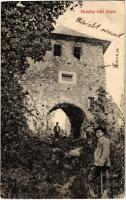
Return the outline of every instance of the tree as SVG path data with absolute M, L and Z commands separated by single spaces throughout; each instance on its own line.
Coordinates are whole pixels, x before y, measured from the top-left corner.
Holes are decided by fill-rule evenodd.
M 2 2 L 1 19 L 2 52 L 2 76 L 1 80 L 2 90 L 2 131 L 3 135 L 2 140 L 2 145 L 8 145 L 10 141 L 16 141 L 12 139 L 13 135 L 16 138 L 18 134 L 20 135 L 26 127 L 27 125 L 24 115 L 23 99 L 24 99 L 26 94 L 23 92 L 21 87 L 19 83 L 22 75 L 29 66 L 27 59 L 27 57 L 31 57 L 34 61 L 38 61 L 43 60 L 43 56 L 45 55 L 45 52 L 51 48 L 50 38 L 50 34 L 54 29 L 54 25 L 58 16 L 63 14 L 68 8 L 73 9 L 73 7 L 78 5 L 72 2 L 68 1 L 52 1 L 48 2 L 44 1 L 38 1 L 34 2 L 30 1 L 22 2 L 10 1 L 12 2 Z
M 29 66 L 27 59 L 27 56 L 31 58 L 35 61 L 43 60 L 43 56 L 45 55 L 46 51 L 51 49 L 50 37 L 50 33 L 54 30 L 54 24 L 56 23 L 56 19 L 66 11 L 68 7 L 72 10 L 75 6 L 79 5 L 69 1 L 29 1 L 21 2 L 13 1 L 7 2 L 2 2 L 1 11 L 1 35 L 2 39 L 1 50 L 2 53 L 1 58 L 2 67 L 1 74 L 1 87 L 2 93 L 1 97 L 2 109 L 2 118 L 1 122 L 2 138 L 2 169 L 6 168 L 17 167 L 20 165 L 30 166 L 30 160 L 28 160 L 28 155 L 27 155 L 25 163 L 22 158 L 21 155 L 25 154 L 25 142 L 29 140 L 29 131 L 27 126 L 27 122 L 25 116 L 25 111 L 23 103 L 26 94 L 20 85 L 20 80 L 22 75 Z M 7 179 L 6 173 L 4 175 Z
M 110 155 L 111 165 L 111 175 L 110 179 L 111 187 L 111 193 L 112 197 L 116 196 L 117 195 L 119 199 L 119 195 L 124 193 L 124 119 L 123 115 L 118 107 L 113 101 L 111 96 L 101 87 L 96 91 L 96 98 L 94 102 L 94 104 L 90 109 L 91 114 L 92 112 L 93 118 L 93 123 L 94 123 L 96 127 L 101 126 L 105 127 L 106 128 L 110 138 L 111 138 L 111 151 Z

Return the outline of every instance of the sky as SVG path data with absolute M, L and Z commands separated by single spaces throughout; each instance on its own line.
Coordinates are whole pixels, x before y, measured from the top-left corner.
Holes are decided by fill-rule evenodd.
M 59 126 L 64 130 L 65 128 L 65 124 L 67 117 L 65 113 L 60 109 L 57 109 L 55 112 L 54 116 L 52 120 L 54 126 L 56 123 L 57 122 L 59 122 Z
M 104 55 L 104 64 L 107 65 L 112 65 L 108 67 L 106 67 L 106 88 L 108 92 L 112 95 L 114 101 L 119 107 L 120 105 L 121 96 L 124 92 L 124 35 L 123 35 L 118 38 L 108 34 L 101 31 L 102 28 L 109 30 L 113 33 L 117 34 L 124 33 L 124 2 L 122 1 L 84 1 L 82 7 L 76 7 L 73 12 L 69 10 L 65 12 L 65 14 L 59 17 L 56 23 L 56 27 L 60 26 L 64 26 L 67 28 L 69 28 L 81 33 L 88 35 L 92 37 L 111 41 L 111 43 Z M 76 21 L 76 20 L 79 16 L 80 17 L 84 19 L 87 23 L 91 23 L 92 24 L 95 22 L 101 25 L 99 29 L 93 29 L 90 27 L 88 27 L 77 22 Z M 119 49 L 118 58 L 119 64 L 118 68 L 114 68 L 111 63 L 115 63 L 116 57 L 116 49 Z M 95 12 L 93 15 L 93 13 L 89 13 L 89 9 L 91 12 L 93 11 L 97 11 L 104 10 L 104 13 L 99 13 Z M 106 13 L 106 10 L 110 10 L 108 11 L 112 13 Z

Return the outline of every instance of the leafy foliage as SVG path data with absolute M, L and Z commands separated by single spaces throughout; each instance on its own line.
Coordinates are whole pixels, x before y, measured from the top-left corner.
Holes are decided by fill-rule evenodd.
M 5 198 L 11 197 L 12 198 L 73 198 L 87 198 L 87 185 L 86 187 L 87 179 L 87 170 L 89 169 L 90 165 L 93 155 L 93 148 L 91 148 L 87 141 L 83 139 L 77 139 L 77 140 L 70 138 L 64 138 L 60 137 L 58 143 L 53 136 L 50 138 L 46 138 L 42 140 L 36 137 L 30 139 L 24 143 L 23 147 L 24 151 L 18 150 L 18 153 L 22 162 L 16 167 L 12 166 L 10 169 L 5 168 L 2 172 L 4 175 L 6 172 L 6 176 L 2 176 L 2 197 Z M 69 153 L 71 149 L 75 149 L 81 146 L 80 156 L 74 156 Z M 32 162 L 28 164 L 28 160 Z M 16 155 L 15 151 L 14 158 Z
M 25 108 L 23 104 L 23 101 L 26 95 L 21 86 L 20 87 L 20 82 L 22 75 L 29 66 L 27 59 L 27 56 L 31 58 L 35 61 L 43 60 L 46 50 L 50 50 L 51 46 L 50 41 L 50 34 L 54 29 L 54 25 L 58 16 L 63 14 L 69 6 L 72 11 L 76 5 L 79 5 L 69 1 L 52 1 L 48 2 L 44 1 L 30 1 L 20 2 L 12 1 L 10 2 L 2 2 L 1 11 L 1 35 L 2 39 L 1 50 L 2 54 L 1 59 L 2 64 L 1 77 L 1 85 L 2 93 L 1 97 L 2 109 L 2 118 L 1 122 L 2 138 L 2 183 L 5 187 L 4 188 L 6 193 L 5 196 L 11 195 L 10 194 L 9 190 L 12 189 L 12 197 L 14 193 L 17 197 L 17 195 L 14 188 L 18 186 L 18 181 L 23 183 L 25 185 L 29 180 L 26 174 L 31 178 L 32 163 L 36 155 L 29 142 L 31 137 L 31 134 L 27 126 L 27 122 L 25 116 Z
M 96 97 L 94 105 L 90 110 L 93 116 L 93 125 L 98 126 L 102 126 L 106 128 L 107 130 L 108 135 L 111 139 L 111 152 L 110 156 L 111 162 L 111 175 L 110 179 L 111 187 L 111 195 L 114 196 L 119 195 L 124 193 L 124 144 L 124 120 L 123 115 L 117 106 L 112 100 L 111 96 L 101 87 L 96 91 Z
M 23 103 L 23 99 L 26 97 L 26 92 L 23 92 L 22 88 L 20 85 L 20 80 L 23 73 L 25 73 L 25 69 L 29 66 L 27 61 L 27 57 L 31 57 L 34 61 L 43 60 L 43 56 L 45 55 L 45 52 L 51 48 L 50 41 L 50 33 L 54 28 L 54 24 L 59 15 L 63 14 L 67 9 L 70 5 L 71 10 L 75 5 L 71 2 L 59 1 L 48 2 L 44 1 L 28 2 L 27 1 L 18 3 L 13 1 L 9 2 L 2 2 L 1 16 L 1 20 L 2 52 L 2 74 L 1 78 L 2 94 L 2 145 L 3 145 L 2 149 L 3 153 L 8 152 L 15 146 L 17 146 L 19 141 L 23 140 L 23 135 L 26 136 L 27 131 L 27 125 L 26 120 L 24 116 L 25 110 Z M 5 154 L 3 154 L 2 158 L 5 159 Z

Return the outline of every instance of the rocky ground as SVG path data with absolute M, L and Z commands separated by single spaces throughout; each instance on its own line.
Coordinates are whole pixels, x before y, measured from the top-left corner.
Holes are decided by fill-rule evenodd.
M 61 137 L 57 139 L 53 136 L 46 138 L 39 138 L 35 137 L 25 143 L 20 153 L 20 158 L 21 162 L 14 166 L 14 164 L 11 168 L 5 169 L 7 171 L 2 170 L 2 173 L 7 176 L 3 176 L 2 184 L 3 183 L 2 197 L 7 198 L 80 198 L 84 199 L 89 197 L 88 188 L 88 176 L 90 168 L 93 163 L 93 153 L 95 146 L 95 142 L 93 143 L 94 140 L 81 138 L 79 139 L 74 139 L 71 137 Z M 115 182 L 119 175 L 121 175 L 118 168 L 115 179 Z M 99 181 L 96 189 L 99 195 Z M 111 186 L 111 194 L 114 190 Z M 17 156 L 16 154 L 12 156 L 14 157 Z M 120 190 L 117 188 L 118 192 Z

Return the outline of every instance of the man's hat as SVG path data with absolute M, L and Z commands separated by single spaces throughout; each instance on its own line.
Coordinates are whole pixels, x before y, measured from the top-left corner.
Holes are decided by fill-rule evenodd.
M 103 135 L 107 134 L 106 128 L 104 127 L 98 126 L 97 129 L 96 127 L 94 131 L 97 132 L 99 130 L 100 130 L 105 134 Z

